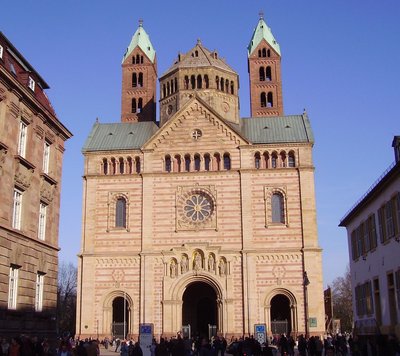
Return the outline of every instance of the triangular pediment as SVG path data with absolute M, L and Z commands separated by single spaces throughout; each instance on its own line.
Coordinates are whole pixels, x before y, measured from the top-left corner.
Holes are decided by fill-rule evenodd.
M 144 150 L 148 149 L 153 150 L 173 148 L 177 150 L 186 150 L 190 147 L 196 150 L 213 149 L 228 147 L 238 147 L 244 144 L 249 144 L 249 141 L 245 138 L 216 113 L 210 106 L 198 97 L 194 96 L 175 114 L 169 119 L 143 147 Z

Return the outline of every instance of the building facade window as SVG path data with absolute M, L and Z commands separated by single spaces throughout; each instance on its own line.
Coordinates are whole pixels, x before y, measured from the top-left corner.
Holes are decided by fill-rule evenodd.
M 28 129 L 27 125 L 24 121 L 20 121 L 19 130 L 18 150 L 18 155 L 25 158 L 26 149 L 27 135 L 27 129 Z
M 261 157 L 259 152 L 257 152 L 254 157 L 255 167 L 256 169 L 260 169 L 261 167 Z
M 19 267 L 12 265 L 11 267 L 10 265 L 9 278 L 9 283 L 8 304 L 8 309 L 17 309 L 17 305 L 18 285 L 18 281 Z
M 3 48 L 0 44 L 0 59 L 4 58 L 3 57 Z
M 400 310 L 400 269 L 395 272 L 396 291 L 397 303 L 397 309 Z
M 47 211 L 47 206 L 45 203 L 41 202 L 40 201 L 39 209 L 39 213 L 38 232 L 38 238 L 41 240 L 45 240 L 46 229 Z
M 367 315 L 372 315 L 374 311 L 372 295 L 372 286 L 370 281 L 367 282 L 361 285 L 356 286 L 355 290 L 356 308 L 356 312 L 359 317 Z
M 227 153 L 226 152 L 223 156 L 224 168 L 224 170 L 230 170 L 231 168 L 231 162 L 230 155 Z
M 167 172 L 171 172 L 171 158 L 168 154 L 165 158 L 165 171 Z
M 37 312 L 41 312 L 43 309 L 43 304 L 44 284 L 44 274 L 39 272 L 37 274 L 36 280 L 35 299 L 35 311 Z
M 272 223 L 280 223 L 284 224 L 285 223 L 284 204 L 284 199 L 282 194 L 278 192 L 277 192 L 272 195 L 271 202 L 271 219 Z
M 126 200 L 123 198 L 121 197 L 117 199 L 116 204 L 116 215 L 115 226 L 117 227 L 121 227 L 126 228 Z
M 292 168 L 295 167 L 295 157 L 294 152 L 290 151 L 292 152 L 289 152 L 288 157 L 288 166 Z
M 44 173 L 48 174 L 49 172 L 50 154 L 50 143 L 47 141 L 46 140 L 44 144 L 43 159 L 43 166 L 42 168 Z
M 33 78 L 29 77 L 28 78 L 28 87 L 33 91 L 35 91 L 35 82 Z
M 14 188 L 13 199 L 13 210 L 12 223 L 12 227 L 16 229 L 21 229 L 22 213 L 22 207 L 23 191 L 20 190 L 16 188 Z

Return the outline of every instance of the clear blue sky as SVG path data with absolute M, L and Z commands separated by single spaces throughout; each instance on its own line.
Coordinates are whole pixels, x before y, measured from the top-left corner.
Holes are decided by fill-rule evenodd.
M 121 60 L 141 17 L 157 53 L 158 71 L 161 75 L 173 62 L 179 51 L 186 52 L 195 45 L 198 37 L 209 50 L 216 49 L 240 75 L 241 117 L 249 116 L 249 94 L 246 49 L 261 10 L 281 47 L 284 105 L 286 114 L 299 114 L 306 108 L 311 121 L 315 137 L 314 155 L 319 235 L 320 243 L 323 250 L 324 286 L 343 273 L 348 262 L 348 249 L 345 229 L 337 227 L 340 219 L 353 204 L 394 160 L 391 144 L 392 136 L 400 134 L 400 117 L 398 108 L 400 101 L 400 0 L 362 1 L 336 0 L 327 1 L 315 0 L 294 1 L 290 0 L 249 1 L 237 0 L 168 1 L 88 0 L 32 0 L 20 1 L 14 0 L 1 3 L 1 30 L 51 86 L 47 92 L 59 118 L 75 136 L 67 142 L 64 158 L 60 229 L 60 260 L 75 262 L 80 248 L 83 158 L 80 150 L 97 116 L 101 122 L 118 122 L 120 117 L 121 73 Z

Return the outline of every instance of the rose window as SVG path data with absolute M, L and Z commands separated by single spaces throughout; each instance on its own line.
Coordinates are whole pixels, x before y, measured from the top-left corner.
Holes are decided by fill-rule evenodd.
M 204 195 L 198 193 L 196 194 L 192 194 L 186 201 L 184 207 L 184 212 L 187 218 L 194 222 L 200 222 L 204 221 L 211 216 L 213 209 L 213 203 L 209 198 Z

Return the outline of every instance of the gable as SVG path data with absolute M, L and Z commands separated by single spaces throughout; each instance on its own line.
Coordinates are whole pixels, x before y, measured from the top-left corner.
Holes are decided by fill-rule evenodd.
M 163 125 L 159 130 L 142 148 L 157 151 L 167 151 L 173 149 L 174 152 L 180 152 L 221 151 L 236 148 L 249 142 L 231 127 L 215 112 L 204 102 L 199 97 L 194 97 L 180 110 Z

